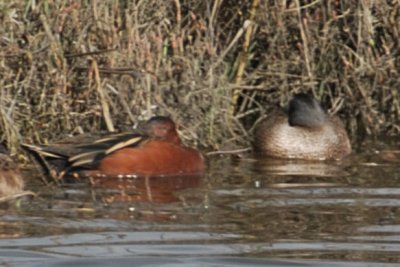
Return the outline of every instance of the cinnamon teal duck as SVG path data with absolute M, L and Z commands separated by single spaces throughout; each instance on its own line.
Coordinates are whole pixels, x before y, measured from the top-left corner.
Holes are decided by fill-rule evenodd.
M 29 151 L 37 160 L 50 176 L 54 178 L 62 178 L 66 176 L 83 177 L 120 177 L 149 176 L 170 176 L 202 173 L 205 167 L 203 157 L 200 152 L 194 149 L 183 145 L 177 132 L 175 122 L 168 117 L 156 116 L 147 121 L 142 131 L 112 135 L 101 139 L 96 140 L 88 144 L 82 144 L 66 146 L 39 146 L 24 144 L 23 147 Z

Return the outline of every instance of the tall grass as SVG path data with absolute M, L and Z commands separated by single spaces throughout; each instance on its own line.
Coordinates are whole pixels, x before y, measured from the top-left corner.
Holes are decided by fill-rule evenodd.
M 136 122 L 155 114 L 170 115 L 182 126 L 181 131 L 186 142 L 213 149 L 249 145 L 252 127 L 257 119 L 278 105 L 285 103 L 292 92 L 313 91 L 333 113 L 339 113 L 352 136 L 383 134 L 400 134 L 400 46 L 400 5 L 398 1 L 256 1 L 219 0 L 215 1 L 172 0 L 168 1 L 148 0 L 68 1 L 64 0 L 30 1 L 20 0 L 12 1 L 0 0 L 0 124 L 3 137 L 15 149 L 20 142 L 44 143 L 79 133 L 93 133 L 103 130 L 127 130 Z

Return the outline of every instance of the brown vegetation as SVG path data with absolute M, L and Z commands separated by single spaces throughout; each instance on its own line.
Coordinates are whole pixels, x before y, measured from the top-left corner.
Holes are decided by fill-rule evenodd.
M 339 1 L 267 1 L 216 0 L 212 1 L 171 0 L 165 1 L 154 0 L 132 1 L 123 0 L 93 1 L 54 0 L 32 1 L 0 1 L 0 125 L 4 139 L 15 149 L 21 141 L 36 143 L 42 143 L 74 134 L 107 130 L 126 130 L 134 123 L 155 114 L 172 116 L 183 127 L 182 132 L 185 140 L 201 146 L 216 149 L 229 144 L 246 146 L 257 118 L 286 101 L 292 92 L 313 91 L 332 112 L 339 112 L 353 137 L 365 134 L 398 134 L 400 130 L 400 5 L 399 1 Z

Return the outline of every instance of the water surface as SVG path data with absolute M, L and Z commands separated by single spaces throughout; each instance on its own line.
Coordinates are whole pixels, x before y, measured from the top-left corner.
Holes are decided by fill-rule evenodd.
M 58 185 L 44 185 L 35 168 L 25 171 L 29 189 L 38 193 L 37 198 L 0 210 L 1 223 L 0 256 L 3 264 L 14 264 L 18 266 L 40 266 L 45 262 L 50 266 L 96 266 L 100 265 L 141 266 L 358 266 L 389 266 L 400 261 L 400 149 L 397 141 L 389 144 L 375 143 L 366 143 L 355 153 L 341 162 L 308 162 L 256 159 L 249 154 L 241 157 L 215 156 L 209 157 L 209 169 L 203 177 L 181 177 L 141 178 L 120 180 L 113 179 Z

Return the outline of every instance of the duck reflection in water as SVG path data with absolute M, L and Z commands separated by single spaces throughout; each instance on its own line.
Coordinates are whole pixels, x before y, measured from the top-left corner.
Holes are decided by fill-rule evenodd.
M 198 175 L 192 175 L 188 176 L 180 175 L 181 176 L 157 177 L 137 177 L 128 179 L 124 178 L 123 179 L 107 178 L 93 178 L 89 180 L 94 189 L 101 189 L 101 197 L 106 203 L 121 202 L 148 202 L 164 204 L 178 202 L 181 200 L 179 194 L 186 189 L 194 189 L 200 187 L 202 183 L 202 176 Z

